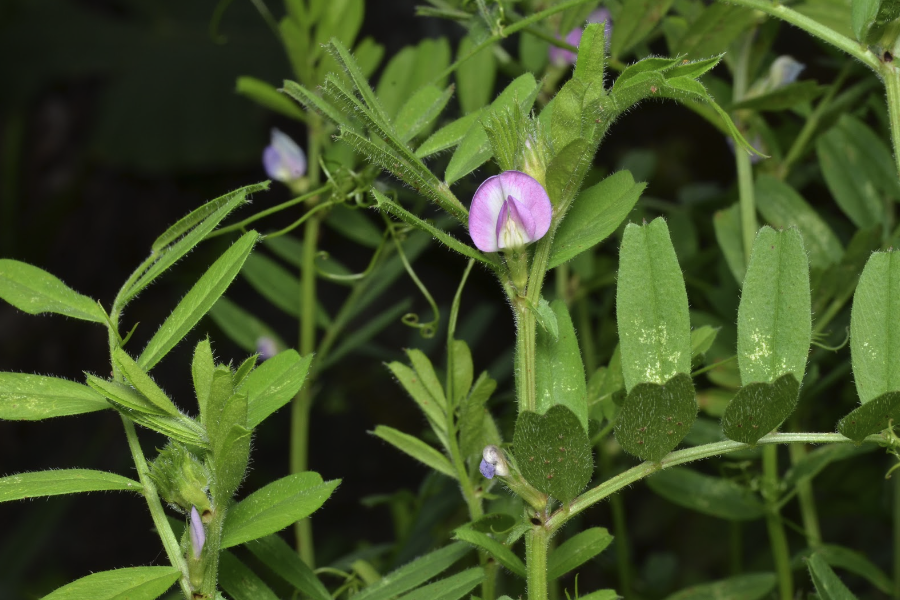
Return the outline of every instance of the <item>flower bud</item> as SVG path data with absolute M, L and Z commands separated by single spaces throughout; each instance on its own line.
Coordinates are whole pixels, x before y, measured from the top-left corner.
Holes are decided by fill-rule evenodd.
M 163 499 L 177 509 L 187 513 L 198 507 L 201 513 L 206 514 L 210 511 L 210 502 L 206 492 L 209 488 L 210 474 L 205 465 L 184 446 L 176 442 L 170 442 L 161 452 L 151 465 L 150 476 L 156 485 L 160 495 Z
M 509 468 L 504 455 L 500 449 L 494 445 L 487 445 L 483 451 L 483 459 L 479 467 L 482 475 L 488 479 L 492 479 L 495 475 L 505 477 L 509 476 Z
M 271 132 L 271 144 L 265 148 L 263 155 L 263 163 L 269 178 L 289 185 L 294 183 L 305 175 L 307 166 L 305 153 L 291 138 L 274 127 Z

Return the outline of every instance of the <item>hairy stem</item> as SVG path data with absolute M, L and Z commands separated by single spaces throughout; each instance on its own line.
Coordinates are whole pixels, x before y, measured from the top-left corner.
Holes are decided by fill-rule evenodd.
M 550 532 L 542 525 L 535 525 L 526 535 L 526 552 L 527 586 L 528 600 L 547 600 L 548 596 L 547 566 Z
M 763 495 L 766 507 L 766 522 L 769 535 L 771 550 L 778 581 L 779 596 L 781 600 L 791 600 L 793 596 L 793 578 L 791 569 L 789 548 L 777 501 L 779 480 L 777 456 L 777 446 L 770 445 L 763 448 Z
M 757 231 L 757 226 L 754 191 L 753 174 L 750 155 L 735 146 L 735 156 L 738 181 L 739 200 L 743 246 L 745 258 L 745 265 L 749 265 L 752 247 Z M 747 91 L 748 81 L 748 69 L 753 37 L 749 31 L 742 42 L 735 67 L 734 78 L 733 99 L 736 103 L 742 100 Z M 736 124 L 740 127 L 740 123 L 735 115 Z
M 881 76 L 885 84 L 887 99 L 891 139 L 894 152 L 895 163 L 900 174 L 900 70 L 894 67 L 886 65 L 882 70 Z
M 544 523 L 551 533 L 557 531 L 571 518 L 622 489 L 660 470 L 667 468 L 733 452 L 738 450 L 752 448 L 747 444 L 730 440 L 726 440 L 671 452 L 658 462 L 644 462 L 584 492 L 572 501 L 565 510 L 558 510 Z M 795 443 L 812 444 L 839 443 L 854 443 L 852 440 L 838 433 L 770 433 L 760 439 L 756 445 L 791 444 Z M 865 442 L 883 443 L 885 439 L 880 433 L 866 437 Z
M 299 353 L 304 356 L 315 351 L 316 274 L 315 261 L 321 218 L 321 214 L 316 214 L 307 220 L 304 226 L 303 253 L 300 276 L 301 282 L 299 342 Z M 308 469 L 309 434 L 309 422 L 315 371 L 313 370 L 304 385 L 292 401 L 291 424 L 290 469 L 291 473 L 299 473 Z M 318 115 L 310 114 L 308 135 L 309 175 L 310 185 L 314 187 L 319 184 L 319 169 L 320 137 L 322 125 L 321 119 Z M 297 548 L 301 559 L 310 567 L 314 569 L 315 561 L 311 522 L 307 517 L 295 523 L 295 532 Z M 308 201 L 314 205 L 318 199 L 314 197 Z
M 129 447 L 150 513 L 155 527 L 163 545 L 170 563 L 180 571 L 179 585 L 186 598 L 191 598 L 192 592 L 188 577 L 187 565 L 184 557 L 181 552 L 180 545 L 171 528 L 166 516 L 155 485 L 149 475 L 149 469 L 138 439 L 134 423 L 122 414 L 122 421 Z

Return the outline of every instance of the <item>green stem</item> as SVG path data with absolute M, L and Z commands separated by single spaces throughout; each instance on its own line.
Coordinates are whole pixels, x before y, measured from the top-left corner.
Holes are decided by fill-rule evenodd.
M 568 520 L 618 491 L 660 470 L 753 447 L 751 445 L 730 440 L 726 440 L 671 452 L 658 462 L 644 462 L 586 491 L 572 501 L 565 510 L 556 510 L 546 522 L 547 529 L 552 533 L 560 529 Z M 769 433 L 756 443 L 763 446 L 798 443 L 809 444 L 844 443 L 856 443 L 839 433 L 807 433 Z M 882 443 L 886 440 L 880 433 L 866 437 L 865 442 Z
M 769 536 L 772 555 L 778 580 L 779 595 L 781 600 L 791 600 L 793 596 L 793 579 L 790 561 L 789 547 L 777 502 L 779 481 L 777 457 L 777 446 L 770 445 L 763 448 L 763 487 L 762 491 L 766 507 L 766 522 Z
M 328 191 L 333 186 L 329 183 L 317 189 L 286 201 L 282 203 L 259 212 L 237 223 L 216 230 L 207 235 L 205 239 L 208 239 L 234 231 L 242 231 L 250 224 L 265 217 L 317 197 Z
M 527 586 L 528 600 L 547 600 L 548 596 L 547 566 L 550 532 L 542 525 L 535 525 L 526 535 L 526 552 Z
M 893 547 L 894 551 L 893 560 L 893 565 L 894 585 L 893 596 L 895 600 L 900 600 L 900 477 L 894 477 L 893 520 Z
M 299 349 L 302 356 L 313 353 L 315 349 L 316 276 L 315 261 L 321 218 L 318 213 L 307 220 L 304 227 L 303 252 L 300 276 L 300 310 Z M 313 370 L 304 385 L 292 401 L 291 422 L 290 466 L 291 473 L 298 473 L 308 470 L 309 435 L 309 423 L 312 400 L 312 389 L 315 379 L 315 370 Z M 319 165 L 321 118 L 310 113 L 308 137 L 309 177 L 311 186 L 317 186 L 319 182 Z M 297 548 L 301 559 L 313 569 L 315 562 L 312 528 L 309 518 L 305 518 L 295 523 L 295 533 Z M 317 199 L 313 197 L 309 201 L 314 204 Z
M 618 591 L 626 598 L 633 597 L 632 588 L 631 551 L 626 520 L 624 503 L 620 495 L 613 495 L 610 499 L 610 506 L 612 514 L 614 539 L 616 551 L 618 578 L 619 576 Z M 608 476 L 612 469 L 611 458 L 608 452 L 598 449 L 600 467 L 602 476 Z
M 221 541 L 227 509 L 225 506 L 213 506 L 213 519 L 205 526 L 206 532 L 206 538 L 200 558 L 202 562 L 203 575 L 202 584 L 199 590 L 201 594 L 205 594 L 205 598 L 211 599 L 216 598 L 218 575 L 218 571 L 221 549 Z M 188 560 L 193 560 L 192 555 Z
M 880 62 L 877 57 L 857 42 L 806 16 L 782 4 L 773 2 L 769 0 L 727 0 L 727 3 L 754 9 L 787 22 L 829 43 L 856 58 L 875 71 L 879 70 Z
M 516 383 L 519 412 L 528 411 L 535 411 L 537 403 L 535 373 L 536 345 L 536 320 L 534 314 L 525 303 L 515 301 L 517 331 L 515 360 L 516 364 Z
M 749 265 L 751 251 L 757 228 L 752 165 L 750 155 L 735 147 L 735 157 L 738 180 L 738 186 L 742 236 L 745 259 L 745 265 Z M 753 38 L 751 32 L 746 34 L 739 52 L 734 71 L 733 101 L 738 103 L 747 93 L 749 62 Z M 735 114 L 735 122 L 740 126 Z
M 882 70 L 881 76 L 885 84 L 890 125 L 890 131 L 895 161 L 899 174 L 900 172 L 900 70 L 891 66 L 886 66 Z
M 825 112 L 830 106 L 832 101 L 852 70 L 854 64 L 847 61 L 825 94 L 816 106 L 813 112 L 805 122 L 800 132 L 794 140 L 779 170 L 780 179 L 786 178 L 791 168 L 803 154 L 818 127 Z
M 150 513 L 157 532 L 160 537 L 170 563 L 183 574 L 179 579 L 179 584 L 186 598 L 191 598 L 192 590 L 189 582 L 187 564 L 181 552 L 180 545 L 171 528 L 166 516 L 156 488 L 149 475 L 148 467 L 135 430 L 134 423 L 122 414 L 122 421 L 129 447 Z
M 804 479 L 796 485 L 801 514 L 808 546 L 814 550 L 822 545 L 822 538 L 811 479 Z M 797 466 L 807 455 L 806 447 L 801 444 L 794 444 L 789 446 L 789 450 L 792 464 Z
M 536 13 L 513 24 L 505 28 L 499 33 L 493 35 L 471 49 L 469 53 L 457 60 L 443 71 L 433 78 L 432 83 L 440 82 L 451 74 L 464 62 L 468 60 L 485 48 L 518 31 L 526 28 L 552 15 L 591 1 L 592 0 L 568 0 L 543 11 Z

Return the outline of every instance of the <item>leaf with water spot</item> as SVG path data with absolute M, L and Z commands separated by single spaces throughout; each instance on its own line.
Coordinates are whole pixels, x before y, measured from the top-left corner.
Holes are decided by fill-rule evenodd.
M 641 383 L 632 388 L 624 402 L 616 422 L 615 433 L 617 440 L 624 450 L 644 460 L 658 461 L 676 447 L 690 430 L 697 415 L 697 406 L 692 380 L 688 374 L 679 373 L 662 385 L 653 383 Z
M 616 301 L 617 320 L 621 347 L 622 367 L 626 389 L 630 391 L 640 383 L 664 384 L 678 373 L 689 373 L 691 364 L 691 336 L 687 297 L 683 278 L 665 220 L 659 218 L 643 226 L 632 224 L 626 226 L 620 250 L 620 265 Z
M 742 387 L 728 405 L 722 420 L 723 431 L 727 437 L 733 440 L 754 445 L 760 438 L 779 426 L 793 411 L 797 402 L 799 391 L 799 383 L 793 373 L 788 373 L 771 382 L 755 382 Z
M 517 418 L 514 436 L 514 453 L 519 469 L 527 481 L 537 489 L 565 503 L 573 499 L 588 483 L 593 472 L 593 464 L 590 441 L 578 418 L 567 406 L 554 405 L 543 416 L 526 410 Z
M 795 228 L 778 231 L 764 226 L 755 239 L 745 280 L 738 315 L 738 361 L 743 385 L 758 382 L 772 382 L 786 373 L 793 373 L 797 381 L 802 381 L 811 337 L 811 310 L 808 260 L 799 231 Z

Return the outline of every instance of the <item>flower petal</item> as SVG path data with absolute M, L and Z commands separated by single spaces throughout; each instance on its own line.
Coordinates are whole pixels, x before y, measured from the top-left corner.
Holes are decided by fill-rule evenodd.
M 540 183 L 532 177 L 519 171 L 506 171 L 500 175 L 501 182 L 504 198 L 511 196 L 518 202 L 518 208 L 521 214 L 523 208 L 528 211 L 534 222 L 534 228 L 529 231 L 529 242 L 540 239 L 548 232 L 552 218 L 552 205 L 546 191 Z
M 499 250 L 497 242 L 497 224 L 501 209 L 506 198 L 501 185 L 501 175 L 497 175 L 488 178 L 481 184 L 474 194 L 469 213 L 469 229 L 470 235 L 477 248 L 485 252 L 495 252 Z
M 307 167 L 305 153 L 289 136 L 277 129 L 272 129 L 270 145 L 264 150 L 263 162 L 269 177 L 277 181 L 288 182 L 298 179 L 304 175 Z

